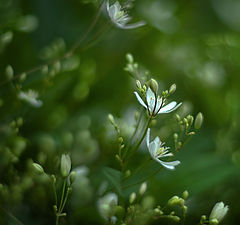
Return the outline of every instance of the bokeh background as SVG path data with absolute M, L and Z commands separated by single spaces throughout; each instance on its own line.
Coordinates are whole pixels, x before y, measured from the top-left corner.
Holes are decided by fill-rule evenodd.
M 20 77 L 8 83 L 5 73 L 6 66 L 11 65 L 16 75 L 61 57 L 86 33 L 97 11 L 99 1 L 89 0 L 0 0 L 0 142 L 0 224 L 21 224 L 16 218 L 24 224 L 54 224 L 52 188 L 46 176 L 35 176 L 30 165 L 33 161 L 40 163 L 48 174 L 59 172 L 59 159 L 62 153 L 70 152 L 72 158 L 73 168 L 79 168 L 80 176 L 76 182 L 66 208 L 68 215 L 63 224 L 104 224 L 103 219 L 99 216 L 96 205 L 99 188 L 106 179 L 101 171 L 102 167 L 106 166 L 118 169 L 114 156 L 117 151 L 116 136 L 107 119 L 109 112 L 114 115 L 126 140 L 132 132 L 134 120 L 134 112 L 141 108 L 134 96 L 135 82 L 124 69 L 126 62 L 125 55 L 130 51 L 143 70 L 148 70 L 152 77 L 158 81 L 161 90 L 165 90 L 173 83 L 177 83 L 177 90 L 173 99 L 184 102 L 178 114 L 184 116 L 190 113 L 196 115 L 200 110 L 204 115 L 204 124 L 201 130 L 181 151 L 177 156 L 182 163 L 174 172 L 163 171 L 149 180 L 147 194 L 153 196 L 156 205 L 164 205 L 171 196 L 180 194 L 185 190 L 189 191 L 187 224 L 197 224 L 202 214 L 208 215 L 216 202 L 221 201 L 229 205 L 230 210 L 222 224 L 240 224 L 239 207 L 240 179 L 240 145 L 239 140 L 240 114 L 240 63 L 240 2 L 236 0 L 203 0 L 199 1 L 179 0 L 136 0 L 130 13 L 135 20 L 143 19 L 147 22 L 146 26 L 132 30 L 120 30 L 111 25 L 107 16 L 102 13 L 94 28 L 87 35 L 71 58 L 55 61 L 50 65 L 47 74 L 40 70 L 30 74 L 24 79 Z M 175 112 L 158 118 L 154 134 L 158 135 L 171 145 Z M 40 108 L 31 107 L 17 98 L 17 91 L 30 89 L 37 90 L 44 105 Z M 143 143 L 132 167 L 137 167 L 143 160 L 146 155 L 146 147 Z M 136 180 L 160 166 L 154 164 L 137 174 Z M 140 187 L 136 185 L 124 190 L 126 196 Z

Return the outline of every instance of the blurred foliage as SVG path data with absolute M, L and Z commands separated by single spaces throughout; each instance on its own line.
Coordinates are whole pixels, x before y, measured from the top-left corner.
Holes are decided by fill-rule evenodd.
M 240 143 L 239 139 L 240 121 L 240 85 L 240 46 L 239 1 L 227 0 L 178 1 L 174 0 L 140 0 L 133 2 L 134 7 L 130 12 L 136 20 L 140 18 L 147 22 L 146 26 L 132 30 L 117 29 L 110 24 L 106 14 L 102 13 L 91 31 L 86 33 L 97 12 L 100 2 L 96 0 L 34 0 L 0 0 L 0 141 L 0 224 L 53 224 L 55 220 L 52 208 L 54 195 L 47 176 L 43 174 L 36 175 L 32 169 L 32 162 L 39 162 L 49 175 L 59 171 L 60 157 L 62 153 L 70 153 L 72 160 L 72 169 L 79 169 L 79 176 L 73 186 L 73 191 L 67 204 L 67 218 L 62 219 L 61 224 L 103 224 L 104 220 L 98 214 L 96 202 L 107 179 L 117 193 L 122 191 L 121 197 L 127 199 L 132 192 L 138 190 L 140 184 L 134 185 L 152 171 L 156 171 L 160 165 L 153 162 L 130 178 L 124 190 L 118 190 L 117 177 L 121 176 L 114 170 L 119 168 L 115 156 L 118 148 L 115 134 L 107 119 L 109 112 L 114 115 L 121 129 L 124 140 L 128 140 L 133 129 L 134 113 L 140 107 L 133 94 L 135 82 L 124 69 L 126 52 L 131 52 L 144 71 L 146 66 L 153 78 L 159 81 L 160 89 L 164 90 L 174 83 L 178 84 L 175 99 L 184 103 L 178 114 L 185 116 L 190 113 L 195 114 L 200 111 L 204 114 L 204 127 L 178 154 L 181 164 L 174 172 L 165 170 L 148 180 L 148 188 L 146 194 L 149 198 L 154 197 L 154 201 L 159 205 L 163 205 L 174 195 L 179 195 L 186 189 L 191 194 L 186 203 L 189 208 L 186 224 L 197 224 L 201 215 L 208 215 L 216 202 L 221 201 L 229 205 L 230 210 L 222 224 L 240 224 L 238 199 L 240 188 Z M 170 146 L 173 142 L 174 113 L 160 117 L 155 126 L 155 134 L 163 138 Z M 43 104 L 39 109 L 19 99 L 18 92 L 36 89 Z M 144 142 L 130 167 L 136 168 L 143 162 L 148 153 Z M 167 220 L 160 223 L 156 220 L 152 224 L 168 224 Z M 84 37 L 77 49 L 73 47 Z M 64 57 L 69 53 L 73 54 L 69 57 Z

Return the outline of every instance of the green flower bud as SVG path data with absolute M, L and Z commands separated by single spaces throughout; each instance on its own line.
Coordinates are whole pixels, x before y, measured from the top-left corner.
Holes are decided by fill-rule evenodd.
M 185 190 L 182 194 L 183 199 L 187 200 L 186 199 L 188 198 L 189 194 L 187 190 Z
M 176 117 L 177 122 L 179 122 L 181 119 L 179 115 L 177 114 L 175 115 Z
M 55 175 L 51 175 L 51 179 L 53 183 L 56 183 L 56 179 Z
M 32 165 L 35 171 L 39 174 L 43 174 L 44 172 L 44 170 L 41 165 L 37 164 L 38 163 L 33 163 Z
M 174 135 L 174 141 L 176 142 L 178 139 L 178 134 L 176 133 L 174 133 L 173 137 Z
M 172 84 L 169 89 L 169 94 L 173 94 L 176 90 L 176 84 Z
M 193 120 L 194 120 L 193 116 L 189 115 L 187 117 L 188 122 L 190 126 L 193 124 Z
M 129 201 L 131 205 L 135 200 L 136 198 L 136 193 L 134 191 L 130 196 Z
M 170 200 L 169 198 L 168 205 L 171 206 L 177 205 L 184 206 L 185 201 L 183 201 L 185 200 L 177 196 L 173 196 Z
M 189 132 L 188 135 L 191 136 L 195 135 L 195 132 Z
M 218 225 L 219 223 L 220 222 L 216 219 L 212 219 L 210 220 L 209 221 L 209 225 Z
M 177 216 L 170 216 L 170 220 L 171 219 L 175 222 L 179 222 L 180 220 L 181 219 Z
M 26 78 L 26 73 L 22 73 L 20 76 L 20 81 L 23 82 Z
M 110 123 L 114 125 L 115 123 L 115 122 L 114 118 L 112 114 L 110 114 L 109 113 L 108 118 L 110 122 Z
M 123 142 L 123 138 L 121 137 L 119 137 L 118 140 L 120 144 Z
M 76 172 L 74 171 L 73 170 L 70 174 L 70 180 L 71 184 L 73 184 L 76 178 Z
M 160 209 L 156 208 L 154 210 L 154 214 L 157 216 L 159 216 L 163 214 L 163 213 Z
M 126 58 L 129 63 L 133 63 L 134 61 L 132 54 L 128 53 L 126 54 Z
M 200 112 L 199 112 L 196 117 L 194 125 L 195 129 L 200 129 L 202 125 L 203 121 L 203 114 Z
M 186 127 L 188 127 L 189 126 L 188 121 L 185 117 L 183 120 L 183 121 Z
M 141 82 L 138 80 L 136 80 L 136 85 L 139 90 L 143 89 L 142 88 Z
M 71 169 L 71 160 L 69 156 L 70 155 L 64 154 L 63 154 L 61 158 L 61 173 L 64 178 L 68 176 Z
M 158 84 L 156 80 L 155 79 L 151 79 L 150 82 L 150 87 L 155 94 L 157 94 L 158 90 Z
M 139 190 L 139 194 L 142 195 L 146 192 L 147 188 L 147 183 L 145 182 L 143 182 L 140 187 Z
M 5 70 L 5 73 L 8 80 L 9 80 L 13 79 L 14 73 L 14 71 L 11 65 L 8 65 Z

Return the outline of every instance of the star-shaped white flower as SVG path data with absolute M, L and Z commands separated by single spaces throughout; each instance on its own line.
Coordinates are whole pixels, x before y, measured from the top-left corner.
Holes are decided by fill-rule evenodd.
M 146 101 L 144 102 L 137 92 L 134 92 L 140 104 L 148 110 L 150 116 L 155 116 L 158 114 L 165 113 L 169 113 L 177 109 L 182 103 L 177 104 L 177 102 L 173 101 L 170 103 L 166 105 L 165 104 L 165 99 L 159 96 L 156 97 L 154 93 L 151 89 L 152 88 L 148 88 L 146 95 Z
M 118 1 L 117 1 L 113 4 L 110 7 L 109 2 L 109 0 L 106 0 L 106 6 L 107 12 L 112 22 L 118 27 L 122 29 L 132 29 L 140 27 L 146 24 L 144 21 L 140 21 L 136 23 L 130 24 L 126 24 L 132 19 L 128 15 L 123 9 Z
M 164 147 L 164 143 L 160 141 L 159 137 L 157 137 L 153 140 L 155 141 L 150 142 L 150 127 L 147 132 L 146 139 L 147 146 L 149 151 L 152 158 L 166 168 L 170 170 L 174 170 L 176 166 L 180 164 L 180 161 L 165 162 L 159 159 L 160 158 L 169 157 L 174 155 L 168 151 L 169 149 L 169 147 Z
M 41 107 L 42 105 L 42 101 L 37 99 L 38 97 L 38 93 L 35 91 L 31 89 L 30 88 L 27 92 L 21 91 L 18 93 L 18 98 L 27 102 L 31 105 L 35 107 Z

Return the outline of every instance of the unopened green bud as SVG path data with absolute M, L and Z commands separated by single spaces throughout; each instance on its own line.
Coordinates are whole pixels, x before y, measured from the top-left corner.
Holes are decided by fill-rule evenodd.
M 178 139 L 178 134 L 176 133 L 174 133 L 173 137 L 174 135 L 174 141 L 176 142 Z
M 178 148 L 181 148 L 182 146 L 182 142 L 179 141 L 177 144 Z
M 133 66 L 136 70 L 138 67 L 138 63 L 134 63 Z
M 71 160 L 68 154 L 63 154 L 61 157 L 61 173 L 64 178 L 68 176 L 71 169 Z
M 181 119 L 179 115 L 177 114 L 175 115 L 176 117 L 177 122 L 179 122 Z
M 194 120 L 193 116 L 189 115 L 187 117 L 188 122 L 190 126 L 193 124 L 193 120 Z
M 37 163 L 33 163 L 33 165 L 32 163 L 33 167 L 38 174 L 43 174 L 44 172 L 44 168 L 43 170 L 42 166 Z
M 184 206 L 185 201 L 183 201 L 185 200 L 177 196 L 173 196 L 170 200 L 169 198 L 168 205 L 171 206 L 177 205 Z
M 115 157 L 118 162 L 121 162 L 120 156 L 117 154 L 116 153 Z
M 210 220 L 209 221 L 209 225 L 218 225 L 219 223 L 220 222 L 216 219 L 212 219 Z
M 187 200 L 186 199 L 188 198 L 189 194 L 187 190 L 185 190 L 182 194 L 183 199 Z
M 189 126 L 188 121 L 185 117 L 183 120 L 183 122 L 187 128 Z
M 158 84 L 156 80 L 155 79 L 151 79 L 150 82 L 150 87 L 155 94 L 157 94 L 158 90 Z
M 142 183 L 139 189 L 139 194 L 142 195 L 146 192 L 147 188 L 147 183 L 145 182 L 143 183 Z
M 157 216 L 159 216 L 163 214 L 163 213 L 160 209 L 156 208 L 154 210 L 154 214 Z
M 26 78 L 26 73 L 22 73 L 20 76 L 20 81 L 23 82 Z
M 114 118 L 112 114 L 110 114 L 109 113 L 108 118 L 110 122 L 110 123 L 114 125 L 115 123 L 115 122 Z
M 200 129 L 202 125 L 203 121 L 203 114 L 200 112 L 199 112 L 196 117 L 194 125 L 195 129 Z
M 76 178 L 76 172 L 74 171 L 73 170 L 70 174 L 70 180 L 71 184 L 73 184 Z
M 56 179 L 55 175 L 51 175 L 51 179 L 53 183 L 56 183 Z
M 171 219 L 175 222 L 179 222 L 180 221 L 180 217 L 176 216 L 170 216 Z
M 143 85 L 143 89 L 145 93 L 147 89 L 146 85 Z
M 176 84 L 172 84 L 169 89 L 169 94 L 173 94 L 176 90 Z
M 55 205 L 54 204 L 53 208 L 55 215 L 57 212 L 57 206 Z
M 5 73 L 8 80 L 9 80 L 13 79 L 14 73 L 14 71 L 11 65 L 8 65 L 5 70 Z
M 141 82 L 138 80 L 136 80 L 136 85 L 139 90 L 143 89 L 142 88 Z
M 19 117 L 16 122 L 17 126 L 20 126 L 18 127 L 22 126 L 23 122 L 23 118 L 21 117 Z
M 126 58 L 129 63 L 133 63 L 134 61 L 132 54 L 128 53 L 126 54 Z
M 41 71 L 42 75 L 47 75 L 48 73 L 48 67 L 49 66 L 45 65 L 43 66 Z
M 114 214 L 118 217 L 123 217 L 124 215 L 124 208 L 123 207 L 118 205 L 119 206 L 115 206 L 114 209 L 115 214 L 114 212 Z
M 123 138 L 121 137 L 119 137 L 118 140 L 120 144 L 123 142 Z
M 125 176 L 126 178 L 130 176 L 131 175 L 131 171 L 129 170 L 128 169 L 125 173 Z
M 183 211 L 186 215 L 188 208 L 188 207 L 184 205 L 183 207 Z
M 129 201 L 131 205 L 135 200 L 136 198 L 136 193 L 134 191 L 130 196 Z
M 191 136 L 195 135 L 195 132 L 189 132 L 188 135 Z

